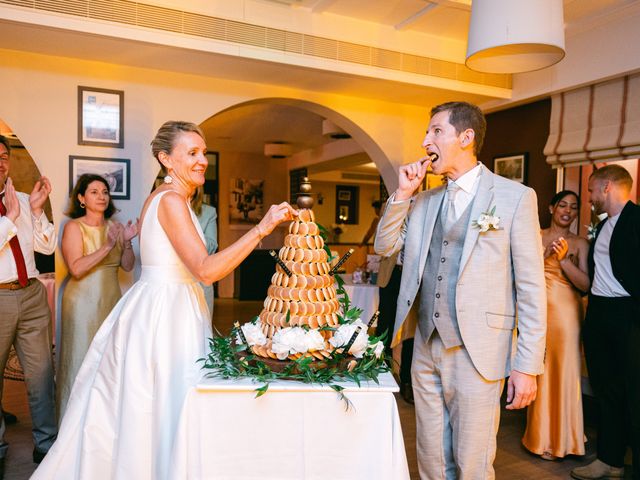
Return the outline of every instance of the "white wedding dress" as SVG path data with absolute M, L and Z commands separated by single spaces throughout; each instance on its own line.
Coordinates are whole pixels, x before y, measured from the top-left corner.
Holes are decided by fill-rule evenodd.
M 198 382 L 202 376 L 201 364 L 195 362 L 204 356 L 208 338 L 212 335 L 207 306 L 202 289 L 175 252 L 157 218 L 157 208 L 164 191 L 152 199 L 145 215 L 140 236 L 142 276 L 119 301 L 96 334 L 76 378 L 57 440 L 31 479 L 90 480 L 160 480 L 166 478 L 170 469 L 172 448 L 179 416 L 187 390 Z M 202 233 L 195 215 L 191 212 L 192 221 L 203 239 Z

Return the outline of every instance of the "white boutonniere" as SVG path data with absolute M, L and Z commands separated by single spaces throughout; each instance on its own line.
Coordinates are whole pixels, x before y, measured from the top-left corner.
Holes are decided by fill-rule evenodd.
M 588 225 L 585 225 L 587 229 L 587 237 L 590 241 L 594 240 L 596 236 L 598 223 L 592 222 Z
M 496 205 L 490 211 L 484 212 L 479 216 L 477 220 L 473 221 L 472 226 L 479 229 L 481 233 L 486 232 L 490 230 L 500 230 L 500 217 L 495 215 Z

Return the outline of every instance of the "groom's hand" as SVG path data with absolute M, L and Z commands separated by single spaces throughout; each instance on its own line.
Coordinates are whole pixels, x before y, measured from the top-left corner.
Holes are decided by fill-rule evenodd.
M 512 370 L 507 385 L 507 402 L 506 409 L 512 410 L 524 408 L 536 399 L 537 387 L 536 376 Z

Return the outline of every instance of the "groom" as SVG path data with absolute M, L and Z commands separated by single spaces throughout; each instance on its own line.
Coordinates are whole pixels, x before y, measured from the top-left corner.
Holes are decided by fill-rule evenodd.
M 393 338 L 398 335 L 413 303 L 419 302 L 419 326 L 416 332 L 412 373 L 417 425 L 417 451 L 421 479 L 492 479 L 500 410 L 500 399 L 505 377 L 509 376 L 507 397 L 508 409 L 524 408 L 536 398 L 536 375 L 542 373 L 546 326 L 546 298 L 542 251 L 535 192 L 531 189 L 493 174 L 477 161 L 487 124 L 479 107 L 463 102 L 450 102 L 432 108 L 429 126 L 423 144 L 428 157 L 399 169 L 399 187 L 391 197 L 380 221 L 375 241 L 375 252 L 387 257 L 404 248 L 404 263 Z M 426 174 L 429 163 L 434 173 L 448 177 L 448 185 L 414 195 Z

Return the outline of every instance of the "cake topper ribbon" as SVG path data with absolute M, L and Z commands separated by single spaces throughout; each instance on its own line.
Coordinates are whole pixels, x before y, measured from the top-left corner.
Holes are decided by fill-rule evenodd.
M 343 352 L 342 353 L 346 355 L 348 355 L 350 349 L 353 345 L 355 341 L 362 329 L 362 327 L 358 326 L 354 332 L 352 336 L 344 348 Z
M 373 315 L 367 325 L 368 328 L 372 327 L 375 322 L 378 318 L 380 313 L 378 309 Z
M 329 271 L 329 275 L 335 275 L 335 274 L 338 270 L 354 252 L 354 249 L 349 249 L 333 268 Z
M 240 326 L 239 322 L 236 321 L 233 326 L 236 327 L 238 331 L 238 334 L 243 344 L 244 343 L 247 347 L 248 351 L 251 352 L 251 347 L 248 342 L 241 327 Z
M 287 275 L 287 276 L 292 277 L 292 273 L 288 268 L 284 262 L 279 257 L 276 251 L 274 250 L 270 250 L 269 253 L 274 259 L 277 263 L 284 271 Z

